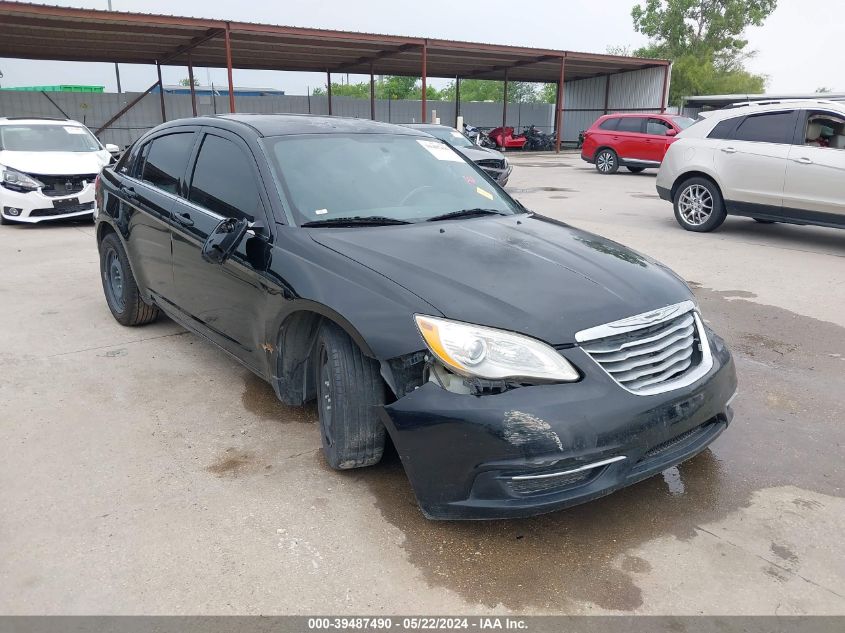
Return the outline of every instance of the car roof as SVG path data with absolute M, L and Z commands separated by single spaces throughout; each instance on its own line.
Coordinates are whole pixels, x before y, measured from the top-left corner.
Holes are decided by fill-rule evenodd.
M 682 116 L 682 115 L 664 113 L 642 112 L 637 113 L 612 113 L 605 115 L 600 118 L 619 118 L 642 117 L 653 117 L 657 118 L 661 117 L 665 117 Z
M 36 125 L 49 125 L 62 124 L 82 127 L 84 125 L 77 121 L 65 118 L 53 117 L 24 117 L 0 117 L 0 125 L 15 125 L 19 124 Z
M 401 124 L 401 126 L 413 129 L 421 130 L 437 128 L 455 129 L 450 126 L 442 124 L 428 123 L 409 123 L 405 124 Z
M 356 133 L 380 133 L 387 134 L 422 135 L 420 132 L 398 125 L 348 117 L 300 114 L 245 114 L 237 113 L 175 120 L 157 128 L 182 125 L 207 125 L 226 128 L 243 133 L 249 129 L 255 136 L 268 137 L 305 134 Z
M 842 102 L 820 99 L 785 99 L 781 100 L 742 102 L 735 103 L 719 110 L 709 111 L 706 117 L 708 121 L 718 121 L 757 113 L 777 111 L 789 109 L 798 109 L 802 110 L 822 108 L 834 110 L 845 115 L 845 106 Z

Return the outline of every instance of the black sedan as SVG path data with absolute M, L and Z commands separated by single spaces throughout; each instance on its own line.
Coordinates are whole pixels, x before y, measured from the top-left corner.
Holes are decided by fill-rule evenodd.
M 149 323 L 161 312 L 222 348 L 272 385 L 281 401 L 295 406 L 317 399 L 324 456 L 333 469 L 347 469 L 377 464 L 390 435 L 426 517 L 445 519 L 511 517 L 541 513 L 593 499 L 661 471 L 700 452 L 729 425 L 736 382 L 733 362 L 722 340 L 705 325 L 687 285 L 663 265 L 618 244 L 524 209 L 473 163 L 441 141 L 409 128 L 360 120 L 290 115 L 233 115 L 172 121 L 145 134 L 97 183 L 97 233 L 105 298 L 114 317 L 125 326 Z

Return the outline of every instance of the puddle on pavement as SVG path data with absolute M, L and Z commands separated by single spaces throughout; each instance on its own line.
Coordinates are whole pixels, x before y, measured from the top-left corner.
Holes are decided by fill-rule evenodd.
M 212 464 L 207 467 L 208 471 L 221 477 L 229 476 L 236 477 L 245 471 L 253 468 L 255 461 L 255 455 L 249 451 L 245 451 L 233 448 L 228 448 L 225 452 L 216 459 Z
M 509 188 L 507 192 L 515 194 L 535 193 L 542 192 L 578 192 L 578 190 L 564 187 L 542 186 L 537 187 L 517 188 Z
M 270 384 L 250 372 L 243 374 L 244 388 L 242 394 L 242 401 L 244 408 L 264 420 L 288 423 L 288 422 L 313 423 L 317 420 L 316 407 L 313 403 L 302 407 L 288 406 L 280 402 Z
M 492 608 L 500 604 L 509 609 L 570 610 L 585 602 L 608 610 L 631 611 L 644 603 L 636 575 L 649 572 L 650 563 L 629 553 L 647 541 L 669 535 L 682 540 L 693 539 L 701 525 L 720 521 L 733 512 L 748 506 L 755 490 L 786 484 L 841 497 L 842 483 L 830 474 L 838 472 L 839 455 L 829 447 L 845 444 L 845 431 L 838 422 L 845 416 L 845 391 L 841 390 L 842 361 L 829 353 L 845 353 L 845 328 L 742 299 L 730 298 L 696 284 L 696 293 L 707 319 L 734 350 L 740 383 L 733 424 L 707 451 L 659 475 L 585 505 L 530 519 L 482 522 L 433 522 L 422 517 L 400 462 L 394 454 L 377 467 L 360 470 L 354 477 L 369 487 L 384 518 L 404 533 L 403 547 L 409 560 L 432 586 L 453 590 L 467 600 Z M 770 354 L 788 371 L 780 371 L 743 352 L 742 340 L 749 333 L 762 333 L 776 341 L 794 341 L 791 355 Z M 784 408 L 772 394 L 787 394 L 793 405 Z M 807 501 L 798 497 L 792 501 L 797 509 Z M 789 557 L 788 551 L 778 549 L 777 557 Z

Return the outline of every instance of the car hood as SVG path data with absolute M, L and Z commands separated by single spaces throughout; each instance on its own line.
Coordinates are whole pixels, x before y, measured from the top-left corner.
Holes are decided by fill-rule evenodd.
M 435 307 L 447 318 L 524 333 L 552 344 L 574 343 L 577 331 L 693 298 L 685 282 L 664 266 L 617 243 L 541 216 L 520 215 L 437 222 L 394 227 L 313 229 L 311 239 L 387 277 Z
M 456 147 L 457 150 L 469 159 L 475 162 L 475 161 L 487 159 L 503 159 L 504 157 L 501 153 L 495 150 L 478 146 L 472 147 Z
M 4 165 L 22 172 L 39 175 L 78 175 L 99 173 L 102 168 L 109 163 L 111 156 L 105 149 L 94 152 L 34 152 L 12 151 L 0 151 L 0 164 Z

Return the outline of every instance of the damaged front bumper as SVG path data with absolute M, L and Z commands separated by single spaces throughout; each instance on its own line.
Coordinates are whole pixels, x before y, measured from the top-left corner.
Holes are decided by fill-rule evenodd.
M 707 375 L 691 385 L 657 395 L 639 396 L 622 389 L 578 347 L 561 351 L 585 376 L 577 383 L 519 387 L 499 394 L 479 396 L 456 394 L 429 382 L 384 408 L 382 418 L 392 437 L 424 515 L 433 519 L 488 519 L 530 516 L 590 501 L 667 469 L 701 452 L 725 429 L 732 419 L 731 400 L 736 391 L 736 375 L 731 355 L 719 337 L 712 337 L 713 366 Z

